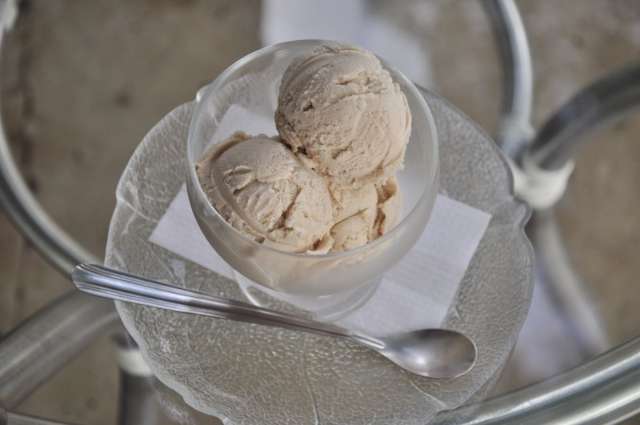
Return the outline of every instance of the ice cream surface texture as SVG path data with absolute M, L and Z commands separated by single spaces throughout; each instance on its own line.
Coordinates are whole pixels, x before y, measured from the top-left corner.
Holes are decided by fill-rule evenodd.
M 331 251 L 338 252 L 356 248 L 376 239 L 394 226 L 397 222 L 401 208 L 401 199 L 394 176 L 382 185 L 367 184 L 355 189 L 349 188 L 339 189 L 333 188 L 331 192 L 334 204 L 334 216 L 335 224 L 330 231 L 332 245 Z
M 234 227 L 260 243 L 288 252 L 307 252 L 313 254 L 343 251 L 361 246 L 377 238 L 394 225 L 400 209 L 397 185 L 394 177 L 384 184 L 368 184 L 358 188 L 334 188 L 330 190 L 324 178 L 307 167 L 277 138 L 271 138 L 263 135 L 253 136 L 238 132 L 222 143 L 217 145 L 195 165 L 200 183 L 208 198 L 222 217 Z
M 260 242 L 288 252 L 303 252 L 312 250 L 328 234 L 333 222 L 333 213 L 330 195 L 325 180 L 304 166 L 289 149 L 276 138 L 270 138 L 262 135 L 251 137 L 243 133 L 237 133 L 202 159 L 196 166 L 200 183 L 217 210 L 231 225 Z
M 336 44 L 322 46 L 293 61 L 283 75 L 275 118 L 277 128 L 283 140 L 314 170 L 329 179 L 331 184 L 354 186 L 385 180 L 401 167 L 411 130 L 411 115 L 405 95 L 374 55 L 358 48 Z
M 351 250 L 373 241 L 393 228 L 400 219 L 401 197 L 395 172 L 402 167 L 406 147 L 411 133 L 411 114 L 404 94 L 374 55 L 361 49 L 330 43 L 294 60 L 285 72 L 281 83 L 275 119 L 279 137 L 252 136 L 239 132 L 212 147 L 195 166 L 201 186 L 218 213 L 235 228 L 258 242 L 286 252 L 321 254 Z

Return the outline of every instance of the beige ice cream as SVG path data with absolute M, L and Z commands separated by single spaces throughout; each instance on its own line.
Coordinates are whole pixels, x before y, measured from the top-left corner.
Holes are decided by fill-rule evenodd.
M 294 61 L 287 69 L 282 79 L 275 118 L 278 130 L 282 138 L 305 163 L 336 185 L 357 187 L 364 184 L 384 181 L 402 166 L 405 149 L 411 130 L 411 114 L 403 92 L 373 54 L 357 48 L 334 44 L 324 46 Z
M 252 137 L 242 133 L 237 133 L 208 153 L 196 166 L 200 183 L 213 205 L 230 224 L 259 242 L 287 252 L 304 252 L 314 250 L 328 234 L 334 222 L 331 199 L 327 185 L 321 177 L 304 166 L 289 149 L 276 138 L 269 138 L 263 135 Z
M 314 254 L 343 251 L 356 248 L 376 239 L 396 224 L 400 209 L 400 197 L 395 177 L 378 184 L 367 184 L 358 188 L 334 187 L 330 190 L 322 177 L 304 166 L 288 148 L 277 139 L 261 135 L 254 137 L 238 132 L 204 156 L 196 166 L 200 183 L 214 207 L 231 225 L 259 242 L 287 252 L 306 252 Z
M 376 185 L 378 197 L 378 210 L 374 227 L 377 232 L 377 237 L 386 233 L 399 223 L 402 210 L 402 198 L 396 177 L 394 176 L 386 181 Z
M 356 248 L 372 241 L 385 233 L 396 224 L 399 217 L 401 200 L 395 178 L 391 178 L 387 182 L 375 185 L 369 184 L 356 188 L 331 189 L 331 193 L 334 203 L 334 217 L 335 223 L 330 232 L 332 244 L 331 252 L 339 252 Z
M 322 47 L 294 61 L 287 69 L 282 79 L 275 119 L 281 137 L 253 136 L 237 133 L 206 154 L 196 167 L 200 183 L 215 208 L 233 226 L 257 241 L 284 251 L 314 254 L 345 251 L 365 245 L 386 233 L 400 220 L 401 198 L 395 173 L 402 165 L 411 129 L 411 114 L 404 94 L 374 55 L 359 49 L 335 44 Z
M 333 189 L 331 192 L 334 202 L 334 216 L 335 224 L 332 228 L 330 233 L 332 238 L 332 251 L 343 251 L 361 246 L 369 242 L 373 237 L 375 233 L 373 229 L 377 214 L 378 195 L 373 184 L 369 184 L 356 189 Z

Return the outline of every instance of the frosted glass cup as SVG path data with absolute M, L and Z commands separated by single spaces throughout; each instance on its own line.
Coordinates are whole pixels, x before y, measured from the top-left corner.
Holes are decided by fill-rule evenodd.
M 432 115 L 427 104 L 415 86 L 406 77 L 382 60 L 382 64 L 404 91 L 413 116 L 411 136 L 407 149 L 404 168 L 397 175 L 403 202 L 401 217 L 397 225 L 384 235 L 364 246 L 344 252 L 319 255 L 283 252 L 260 244 L 234 228 L 218 213 L 208 200 L 198 181 L 194 165 L 214 145 L 222 142 L 236 131 L 273 136 L 277 134 L 273 117 L 277 106 L 278 91 L 282 75 L 293 59 L 326 42 L 315 40 L 306 40 L 277 44 L 249 54 L 232 65 L 210 84 L 199 91 L 189 131 L 187 188 L 192 209 L 203 234 L 221 257 L 233 267 L 238 284 L 249 300 L 258 305 L 272 305 L 274 297 L 310 312 L 319 320 L 334 320 L 358 308 L 372 295 L 382 279 L 383 274 L 409 251 L 423 232 L 432 211 L 438 188 L 438 150 L 437 135 Z

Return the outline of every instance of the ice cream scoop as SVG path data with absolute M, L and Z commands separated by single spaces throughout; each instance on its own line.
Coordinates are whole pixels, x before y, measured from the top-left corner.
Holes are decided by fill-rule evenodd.
M 411 114 L 405 95 L 374 55 L 361 49 L 337 44 L 326 44 L 293 61 L 284 74 L 281 82 L 275 119 L 277 128 L 282 138 L 306 164 L 328 179 L 333 184 L 356 187 L 385 180 L 402 166 L 405 149 L 411 130 Z
M 290 150 L 276 138 L 270 138 L 264 135 L 252 136 L 238 132 L 206 154 L 195 166 L 201 186 L 216 209 L 231 225 L 259 242 L 287 252 L 300 252 L 313 251 L 328 234 L 334 222 L 331 198 L 325 181 L 318 175 L 303 165 Z

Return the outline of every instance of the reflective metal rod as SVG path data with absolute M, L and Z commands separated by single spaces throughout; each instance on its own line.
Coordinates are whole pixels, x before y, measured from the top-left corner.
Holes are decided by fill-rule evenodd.
M 65 275 L 69 275 L 74 266 L 80 263 L 97 260 L 74 241 L 51 220 L 31 194 L 15 166 L 3 129 L 0 126 L 0 205 L 21 232 L 42 254 L 44 258 Z
M 119 321 L 112 302 L 94 298 L 73 290 L 40 311 L 11 332 L 0 343 L 0 406 L 10 409 L 16 406 L 36 388 L 97 338 L 110 330 L 118 329 Z
M 633 414 L 640 412 L 640 337 L 630 341 L 572 370 L 540 383 L 473 405 L 466 406 L 439 415 L 433 424 L 442 425 L 464 424 L 469 425 L 528 424 L 604 424 L 616 423 Z
M 21 232 L 42 254 L 44 258 L 65 275 L 69 275 L 74 266 L 80 263 L 97 261 L 97 259 L 81 247 L 53 222 L 35 199 L 31 193 L 16 167 L 0 117 L 0 205 Z M 0 48 L 4 39 L 4 28 L 0 28 Z M 0 9 L 3 14 L 6 10 L 4 3 Z M 0 21 L 4 18 L 0 15 Z
M 640 62 L 626 68 L 608 75 L 592 84 L 581 91 L 555 113 L 546 123 L 536 137 L 528 154 L 538 165 L 547 170 L 556 170 L 562 168 L 568 161 L 574 157 L 579 146 L 588 141 L 587 135 L 596 129 L 609 124 L 615 119 L 623 117 L 640 105 Z
M 548 211 L 538 211 L 534 213 L 527 229 L 535 249 L 537 262 L 541 267 L 541 277 L 554 302 L 567 317 L 577 336 L 578 341 L 587 359 L 608 349 L 613 345 L 609 339 L 602 319 L 597 312 L 582 280 L 573 269 L 561 235 L 553 210 Z
M 0 342 L 0 404 L 10 408 L 15 405 L 73 357 L 92 342 L 94 338 L 103 333 L 108 325 L 117 323 L 113 303 L 108 302 L 77 293 L 67 295 L 26 321 Z M 0 122 L 0 205 L 22 234 L 38 249 L 45 259 L 60 271 L 68 276 L 75 265 L 85 261 L 98 261 L 75 242 L 50 219 L 29 191 L 14 162 L 1 121 Z M 0 35 L 0 42 L 5 38 Z
M 499 47 L 502 63 L 504 86 L 502 116 L 498 133 L 498 139 L 504 152 L 513 159 L 523 152 L 533 135 L 533 130 L 531 124 L 531 114 L 533 98 L 533 70 L 529 45 L 525 28 L 517 6 L 513 0 L 483 0 L 483 4 L 492 21 L 495 37 Z

